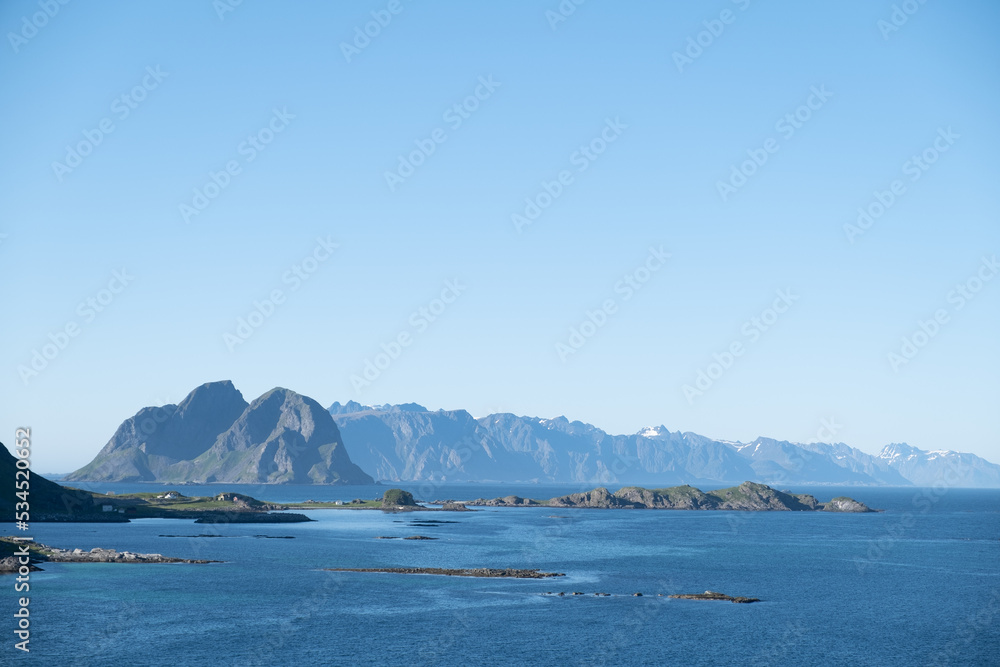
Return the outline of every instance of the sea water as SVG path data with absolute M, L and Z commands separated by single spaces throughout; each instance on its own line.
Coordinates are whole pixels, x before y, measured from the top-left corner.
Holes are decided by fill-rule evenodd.
M 492 508 L 463 513 L 389 513 L 355 510 L 305 510 L 314 523 L 206 525 L 187 520 L 143 519 L 126 524 L 33 524 L 30 533 L 38 542 L 65 548 L 106 548 L 227 562 L 219 564 L 43 564 L 44 572 L 31 573 L 31 656 L 14 650 L 13 619 L 8 615 L 4 656 L 78 664 L 221 665 L 321 664 L 574 665 L 634 664 L 863 665 L 1000 664 L 1000 490 L 792 488 L 824 499 L 845 494 L 886 511 L 877 514 Z M 386 487 L 179 487 L 186 496 L 235 490 L 273 501 L 373 499 Z M 324 571 L 334 567 L 536 568 L 567 575 L 551 579 L 494 579 Z M 434 497 L 464 499 L 514 494 L 542 499 L 579 488 L 476 484 L 435 486 Z M 762 599 L 754 604 L 669 599 L 665 595 L 709 590 Z M 100 485 L 102 491 L 158 490 L 150 485 Z M 16 608 L 12 577 L 10 587 L 6 609 Z M 374 539 L 424 535 L 437 540 Z M 420 494 L 421 485 L 399 485 Z

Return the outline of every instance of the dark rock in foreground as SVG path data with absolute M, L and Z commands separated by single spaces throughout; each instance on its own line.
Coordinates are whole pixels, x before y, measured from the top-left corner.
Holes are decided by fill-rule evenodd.
M 564 573 L 554 573 L 542 572 L 537 569 L 515 569 L 507 568 L 503 569 L 485 568 L 461 569 L 431 568 L 326 568 L 327 571 L 372 573 L 417 574 L 425 574 L 449 576 L 497 578 L 518 578 L 537 579 L 566 576 Z
M 678 599 L 703 600 L 712 600 L 727 601 L 735 603 L 751 603 L 761 601 L 757 598 L 743 597 L 734 597 L 726 595 L 722 593 L 710 591 L 705 591 L 704 593 L 698 594 L 672 594 L 667 597 Z
M 625 487 L 613 493 L 602 487 L 587 492 L 571 494 L 541 501 L 512 496 L 492 499 L 479 499 L 466 503 L 471 506 L 504 507 L 538 507 L 624 509 L 722 510 L 751 511 L 803 511 L 870 512 L 876 511 L 853 499 L 840 497 L 824 504 L 811 495 L 786 493 L 758 483 L 745 482 L 737 487 L 704 492 L 689 485 L 659 489 L 647 489 L 639 487 Z

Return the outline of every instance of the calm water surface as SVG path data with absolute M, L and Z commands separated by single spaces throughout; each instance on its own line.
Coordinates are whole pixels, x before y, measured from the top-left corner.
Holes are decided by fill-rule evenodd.
M 475 512 L 386 514 L 376 511 L 309 511 L 309 524 L 207 526 L 179 520 L 147 519 L 121 525 L 33 524 L 31 533 L 38 541 L 60 547 L 99 547 L 228 561 L 215 565 L 50 564 L 31 576 L 32 658 L 83 664 L 217 665 L 276 664 L 514 664 L 859 665 L 999 664 L 1000 643 L 1000 491 L 794 487 L 824 500 L 843 493 L 886 511 L 875 515 L 491 508 Z M 324 572 L 322 567 L 536 567 L 568 576 L 550 580 L 510 580 Z M 176 487 L 188 496 L 233 490 L 274 501 L 374 498 L 387 487 Z M 577 486 L 402 485 L 424 499 L 490 497 L 512 494 L 540 498 L 580 490 Z M 763 599 L 752 605 L 665 599 L 656 595 L 708 589 Z M 162 490 L 162 485 L 89 485 L 100 491 Z M 376 536 L 418 535 L 439 538 L 433 541 L 375 540 Z M 546 591 L 584 592 L 585 596 L 548 597 Z

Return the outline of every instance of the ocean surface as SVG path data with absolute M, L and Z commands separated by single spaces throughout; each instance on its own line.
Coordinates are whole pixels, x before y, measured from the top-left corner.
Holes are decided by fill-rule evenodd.
M 29 534 L 41 543 L 70 548 L 101 547 L 227 562 L 208 565 L 42 564 L 45 571 L 31 574 L 31 655 L 13 650 L 13 620 L 7 615 L 2 663 L 33 661 L 86 665 L 436 665 L 993 665 L 1000 664 L 1000 490 L 792 487 L 825 500 L 844 494 L 886 511 L 877 514 L 489 508 L 474 512 L 385 514 L 379 511 L 320 510 L 304 512 L 317 521 L 308 524 L 210 526 L 181 520 L 145 519 L 126 524 L 32 524 Z M 528 580 L 327 572 L 326 567 L 408 567 L 532 567 L 567 575 L 556 579 Z M 176 487 L 187 496 L 235 490 L 272 501 L 375 498 L 387 487 L 241 486 Z M 580 487 L 529 485 L 402 485 L 421 499 L 492 497 L 511 494 L 540 498 L 576 491 Z M 757 604 L 676 600 L 656 595 L 706 591 L 761 598 Z M 99 484 L 86 487 L 102 491 L 163 490 L 161 485 Z M 378 540 L 374 537 L 419 535 L 439 538 L 433 541 Z M 9 587 L 4 608 L 14 610 L 13 578 L 3 577 Z M 583 592 L 584 596 L 545 596 L 545 591 Z

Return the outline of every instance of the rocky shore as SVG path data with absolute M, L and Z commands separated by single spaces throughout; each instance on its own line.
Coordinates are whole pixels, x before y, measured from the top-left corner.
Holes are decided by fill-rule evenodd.
M 506 568 L 502 569 L 488 568 L 456 569 L 436 568 L 324 568 L 328 571 L 368 573 L 421 574 L 467 577 L 540 579 L 565 576 L 565 573 L 558 573 L 542 572 L 537 569 L 518 569 Z

